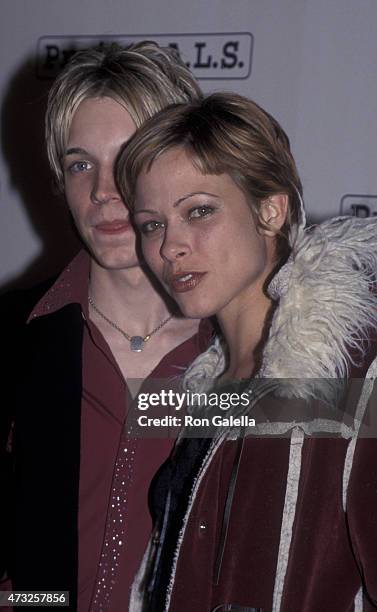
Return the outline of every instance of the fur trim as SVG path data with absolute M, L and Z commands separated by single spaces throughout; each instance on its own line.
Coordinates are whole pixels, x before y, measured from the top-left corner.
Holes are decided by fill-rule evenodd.
M 299 385 L 285 381 L 283 396 L 288 397 L 322 396 L 327 398 L 340 390 L 332 379 L 347 377 L 351 363 L 355 365 L 355 358 L 362 358 L 370 330 L 377 322 L 377 298 L 372 286 L 376 279 L 377 263 L 377 219 L 336 218 L 303 232 L 297 241 L 288 266 L 290 275 L 283 268 L 280 273 L 285 276 L 281 289 L 280 302 L 272 321 L 269 337 L 264 350 L 262 368 L 258 376 L 279 379 L 312 379 L 311 383 Z M 279 272 L 274 281 L 275 287 L 279 280 Z
M 226 359 L 225 354 L 225 346 L 222 340 L 217 336 L 211 345 L 205 352 L 198 356 L 188 368 L 185 373 L 183 381 L 183 388 L 192 392 L 205 392 L 212 388 L 215 379 L 222 374 L 225 368 Z

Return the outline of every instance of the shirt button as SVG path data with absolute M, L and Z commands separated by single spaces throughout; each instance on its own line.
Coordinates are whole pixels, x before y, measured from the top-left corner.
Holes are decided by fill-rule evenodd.
M 205 535 L 207 530 L 207 524 L 205 520 L 201 520 L 199 524 L 199 534 L 201 535 Z

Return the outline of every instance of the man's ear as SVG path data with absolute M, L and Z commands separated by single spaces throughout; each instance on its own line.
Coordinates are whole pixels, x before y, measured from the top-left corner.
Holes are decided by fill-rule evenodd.
M 283 227 L 288 213 L 288 194 L 276 194 L 261 202 L 259 214 L 260 219 L 263 223 L 259 229 L 259 232 L 264 235 L 271 236 L 275 236 L 278 231 Z

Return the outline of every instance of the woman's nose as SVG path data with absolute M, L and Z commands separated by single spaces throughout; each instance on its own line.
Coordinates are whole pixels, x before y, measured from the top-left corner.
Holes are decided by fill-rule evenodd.
M 160 250 L 161 257 L 165 260 L 172 262 L 184 257 L 190 252 L 190 248 L 188 242 L 183 233 L 168 228 L 165 233 L 164 240 Z

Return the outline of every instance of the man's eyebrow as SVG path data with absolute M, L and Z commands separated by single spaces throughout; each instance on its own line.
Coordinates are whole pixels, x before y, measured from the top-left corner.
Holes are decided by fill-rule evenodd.
M 70 147 L 72 148 L 68 148 L 65 152 L 65 155 L 80 154 L 89 155 L 89 153 L 84 149 L 80 147 Z
M 158 214 L 158 211 L 151 209 L 139 209 L 141 210 L 133 211 L 132 215 L 133 213 L 134 217 L 135 215 L 143 213 L 156 214 Z
M 196 195 L 207 195 L 216 198 L 217 198 L 221 197 L 217 195 L 210 192 L 200 191 L 196 192 L 192 192 L 188 194 L 186 194 L 180 198 L 175 202 L 174 201 L 173 208 L 174 208 L 178 206 L 184 201 L 189 198 Z M 133 215 L 135 215 L 143 213 L 158 214 L 158 211 L 151 209 L 141 209 L 136 211 L 135 212 L 134 210 Z

